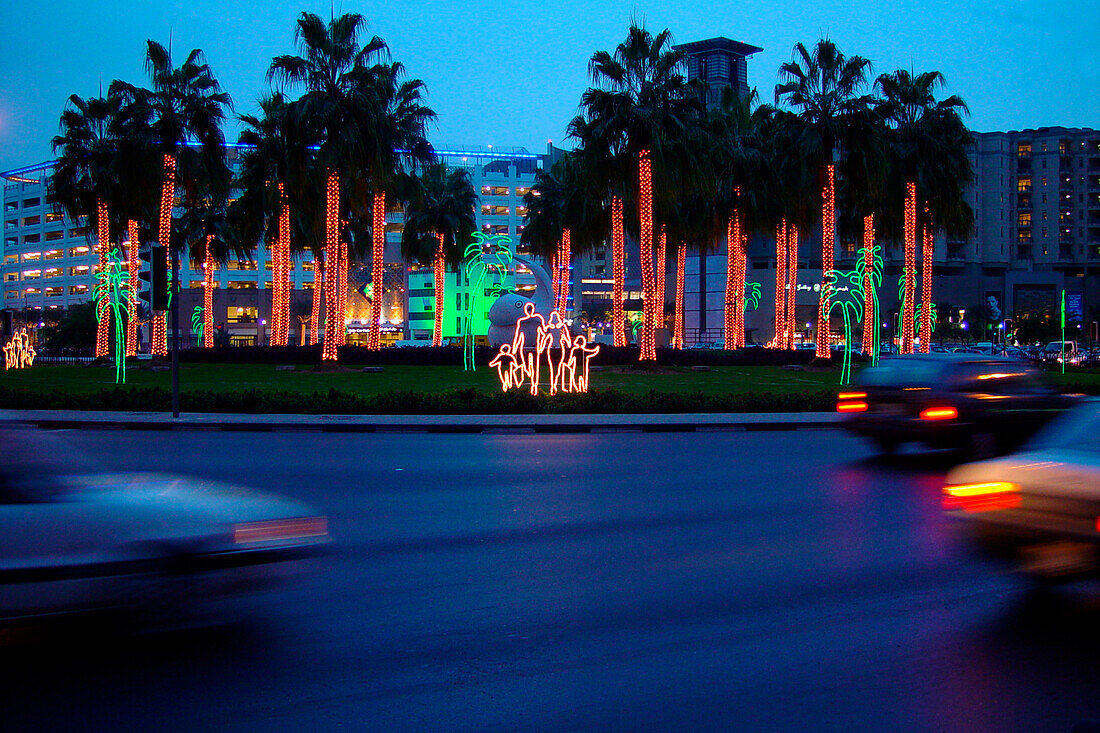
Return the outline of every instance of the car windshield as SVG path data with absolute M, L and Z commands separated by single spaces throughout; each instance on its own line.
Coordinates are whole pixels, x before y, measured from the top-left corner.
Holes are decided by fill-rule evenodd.
M 1064 414 L 1035 436 L 1029 445 L 1030 450 L 1071 450 L 1100 455 L 1100 402 L 1092 401 L 1078 407 Z
M 863 370 L 858 376 L 858 383 L 865 386 L 876 387 L 893 387 L 932 386 L 938 382 L 943 368 L 942 362 L 922 359 L 903 359 L 899 358 L 875 367 Z
M 80 452 L 60 435 L 36 429 L 16 427 L 0 427 L 0 503 L 19 503 L 48 501 L 62 493 L 70 491 L 72 484 L 66 478 L 79 474 L 97 472 L 98 464 Z

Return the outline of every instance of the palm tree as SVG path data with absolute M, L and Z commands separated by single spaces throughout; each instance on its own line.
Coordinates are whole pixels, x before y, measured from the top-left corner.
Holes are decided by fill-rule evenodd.
M 247 241 L 267 240 L 272 242 L 270 253 L 272 269 L 271 346 L 285 346 L 289 337 L 292 255 L 291 198 L 296 194 L 300 196 L 306 171 L 307 145 L 291 112 L 291 106 L 280 92 L 274 92 L 259 101 L 261 116 L 241 115 L 239 119 L 247 127 L 240 133 L 239 142 L 247 146 L 240 155 L 240 170 L 237 180 L 245 228 L 241 235 Z
M 811 50 L 801 43 L 796 44 L 792 61 L 784 63 L 780 69 L 781 81 L 775 88 L 775 103 L 783 102 L 797 112 L 797 153 L 813 170 L 818 171 L 821 195 L 822 261 L 823 277 L 833 270 L 835 242 L 836 163 L 838 150 L 855 129 L 853 123 L 866 117 L 865 111 L 870 105 L 870 97 L 861 93 L 871 62 L 860 56 L 847 57 L 829 40 L 821 38 Z M 823 359 L 830 356 L 830 339 L 828 294 L 830 290 L 823 281 L 821 302 L 818 314 L 818 336 L 816 356 Z
M 706 123 L 712 146 L 708 157 L 713 163 L 717 187 L 715 204 L 717 220 L 723 223 L 726 240 L 727 270 L 724 315 L 724 341 L 727 349 L 743 348 L 745 335 L 743 293 L 747 268 L 746 247 L 749 233 L 748 222 L 758 220 L 760 187 L 764 159 L 759 134 L 762 115 L 753 113 L 753 104 L 758 100 L 755 90 L 742 97 L 731 86 L 723 89 L 718 106 L 708 112 Z
M 405 207 L 405 222 L 401 240 L 402 256 L 404 260 L 433 266 L 435 289 L 435 310 L 433 336 L 433 346 L 442 346 L 442 316 L 444 305 L 446 265 L 457 266 L 461 261 L 465 245 L 471 242 L 475 226 L 475 208 L 478 198 L 467 172 L 461 169 L 450 170 L 441 162 L 425 168 L 419 176 L 407 175 L 400 197 Z
M 360 14 L 345 14 L 327 23 L 313 13 L 303 12 L 297 21 L 296 40 L 302 56 L 282 55 L 274 59 L 267 75 L 286 84 L 304 85 L 307 91 L 295 106 L 300 119 L 310 126 L 320 146 L 316 160 L 326 171 L 326 263 L 330 273 L 326 289 L 325 360 L 336 360 L 336 346 L 344 339 L 343 316 L 346 307 L 347 245 L 339 234 L 342 184 L 346 185 L 344 210 L 370 219 L 373 239 L 372 276 L 377 293 L 372 300 L 372 324 L 367 346 L 377 348 L 381 301 L 385 234 L 385 190 L 391 186 L 403 162 L 429 163 L 432 156 L 423 131 L 435 114 L 421 103 L 423 83 L 418 80 L 401 81 L 403 66 L 384 63 L 389 49 L 377 35 L 362 45 L 359 40 L 367 24 Z
M 170 50 L 153 40 L 148 40 L 145 66 L 150 79 L 150 89 L 141 89 L 120 81 L 112 83 L 112 89 L 126 94 L 134 101 L 132 112 L 137 124 L 144 124 L 150 141 L 161 153 L 163 170 L 157 240 L 163 245 L 166 253 L 176 253 L 176 243 L 172 241 L 172 212 L 176 189 L 181 182 L 177 175 L 180 155 L 186 143 L 197 142 L 201 147 L 202 164 L 211 170 L 224 165 L 224 138 L 221 127 L 231 104 L 230 96 L 223 92 L 200 49 L 193 49 L 179 67 L 174 66 Z M 167 354 L 165 319 L 154 319 L 153 353 Z
M 596 86 L 585 91 L 581 102 L 585 119 L 592 122 L 587 143 L 608 155 L 617 152 L 635 162 L 634 186 L 638 215 L 638 235 L 646 313 L 640 345 L 640 360 L 655 360 L 655 329 L 660 314 L 653 263 L 654 233 L 654 172 L 661 181 L 667 169 L 675 166 L 675 161 L 666 160 L 665 141 L 691 123 L 701 110 L 699 96 L 693 93 L 681 71 L 682 53 L 671 48 L 671 35 L 667 29 L 655 35 L 632 23 L 625 40 L 613 52 L 597 51 L 589 62 L 590 77 Z
M 83 99 L 76 95 L 71 96 L 60 120 L 61 134 L 53 138 L 53 149 L 60 152 L 50 185 L 52 195 L 73 221 L 86 216 L 97 234 L 96 248 L 100 256 L 100 272 L 106 268 L 111 244 L 109 210 L 119 193 L 118 174 L 119 130 L 123 101 L 122 95 L 108 92 L 107 97 Z M 98 358 L 109 354 L 110 319 L 100 317 L 97 331 L 95 353 Z M 120 332 L 115 339 L 123 339 Z
M 963 188 L 972 179 L 972 170 L 965 149 L 972 139 L 961 119 L 961 113 L 969 113 L 965 104 L 957 95 L 936 102 L 935 91 L 946 82 L 938 70 L 915 74 L 902 70 L 878 76 L 876 86 L 882 97 L 877 110 L 888 125 L 887 140 L 892 170 L 891 178 L 896 188 L 904 187 L 904 235 L 905 258 L 901 353 L 909 353 L 913 349 L 915 301 L 916 245 L 918 234 L 924 232 L 922 301 L 930 302 L 933 270 L 932 234 L 937 226 L 952 232 L 968 232 L 973 216 L 962 195 Z M 931 333 L 931 307 L 924 307 L 924 334 Z M 930 339 L 922 338 L 922 351 L 928 351 Z M 925 202 L 923 218 L 919 214 L 920 200 Z

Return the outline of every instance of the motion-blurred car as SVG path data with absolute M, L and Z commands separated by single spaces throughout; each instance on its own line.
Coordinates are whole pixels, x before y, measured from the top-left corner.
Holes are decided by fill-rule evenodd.
M 153 474 L 84 474 L 89 464 L 57 436 L 26 428 L 0 429 L 0 624 L 28 618 L 110 610 L 133 610 L 155 623 L 168 618 L 200 617 L 208 611 L 228 610 L 227 604 L 277 584 L 302 561 L 321 553 L 331 543 L 326 518 L 304 505 L 238 487 L 174 476 Z
M 884 360 L 881 365 L 857 371 L 851 385 L 839 394 L 836 410 L 846 416 L 844 427 L 851 432 L 869 438 L 882 450 L 889 451 L 906 442 L 922 442 L 936 448 L 957 448 L 970 455 L 981 457 L 1010 451 L 1072 403 L 1074 399 L 1058 393 L 1042 381 L 1040 372 L 1029 365 L 1008 358 L 954 353 L 902 356 Z
M 948 473 L 943 491 L 943 506 L 949 516 L 966 521 L 964 526 L 980 548 L 993 557 L 1010 563 L 1017 569 L 1045 580 L 1065 580 L 1100 574 L 1100 401 L 1091 400 L 1084 402 L 1042 431 L 1021 452 L 1000 458 L 959 466 Z

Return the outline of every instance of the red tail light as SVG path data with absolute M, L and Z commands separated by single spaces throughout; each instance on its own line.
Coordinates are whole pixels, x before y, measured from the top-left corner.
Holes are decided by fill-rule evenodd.
M 925 420 L 949 420 L 958 418 L 958 413 L 955 407 L 948 406 L 946 407 L 932 407 L 922 410 L 920 414 L 920 419 Z
M 991 511 L 1018 507 L 1021 503 L 1020 487 L 1016 484 L 1008 482 L 989 482 L 984 483 L 953 485 L 943 487 L 942 505 L 945 510 L 961 510 L 971 512 Z
M 868 410 L 868 404 L 864 401 L 867 396 L 865 392 L 843 392 L 838 394 L 838 400 L 836 408 L 837 412 L 845 413 L 858 412 L 863 412 Z

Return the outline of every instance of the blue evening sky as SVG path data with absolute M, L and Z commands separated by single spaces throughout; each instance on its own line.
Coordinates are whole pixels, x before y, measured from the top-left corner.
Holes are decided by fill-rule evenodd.
M 653 31 L 669 27 L 677 43 L 724 36 L 765 48 L 749 61 L 750 82 L 770 102 L 779 64 L 790 58 L 793 45 L 828 35 L 847 53 L 870 57 L 876 74 L 903 67 L 941 70 L 949 82 L 945 93 L 961 94 L 972 110 L 970 125 L 978 132 L 1048 126 L 1100 127 L 1100 2 L 1096 0 L 969 0 L 921 0 L 817 2 L 691 3 L 558 0 L 554 2 L 408 0 L 380 2 L 333 1 L 334 11 L 365 14 L 369 32 L 383 36 L 397 59 L 428 85 L 429 104 L 440 116 L 429 137 L 438 146 L 523 146 L 537 153 L 550 138 L 559 145 L 587 82 L 587 62 L 594 50 L 615 48 L 633 16 Z M 135 0 L 5 0 L 0 15 L 0 171 L 51 159 L 50 141 L 68 95 L 92 96 L 116 77 L 143 84 L 144 39 L 153 38 L 167 44 L 171 32 L 177 62 L 193 47 L 202 48 L 224 88 L 232 95 L 238 112 L 255 112 L 255 100 L 268 89 L 263 77 L 273 55 L 294 52 L 294 19 L 304 8 L 328 18 L 331 3 L 276 0 L 165 0 L 153 3 Z

